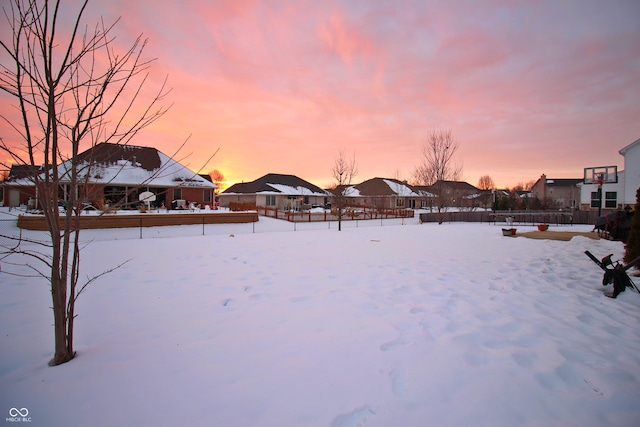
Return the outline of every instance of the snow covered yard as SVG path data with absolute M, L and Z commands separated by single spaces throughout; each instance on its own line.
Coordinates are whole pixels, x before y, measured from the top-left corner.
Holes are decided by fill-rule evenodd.
M 55 369 L 47 366 L 53 349 L 49 290 L 43 280 L 0 275 L 0 409 L 8 418 L 10 408 L 28 408 L 31 425 L 110 426 L 134 425 L 259 426 L 631 426 L 640 424 L 640 295 L 629 290 L 613 300 L 603 296 L 602 271 L 583 254 L 588 249 L 598 257 L 614 252 L 614 259 L 622 257 L 623 243 L 576 237 L 569 242 L 503 237 L 499 226 L 484 224 L 417 224 L 413 221 L 404 225 L 288 231 L 124 240 L 98 238 L 83 251 L 83 275 L 91 276 L 130 258 L 131 262 L 93 284 L 79 299 L 76 340 L 77 358 Z M 282 221 L 260 217 L 260 226 L 282 227 Z M 589 231 L 592 226 L 573 226 L 572 230 Z

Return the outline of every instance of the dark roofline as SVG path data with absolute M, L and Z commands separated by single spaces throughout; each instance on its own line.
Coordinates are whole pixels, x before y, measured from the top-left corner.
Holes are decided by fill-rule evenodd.
M 551 178 L 546 178 L 545 185 L 550 186 L 573 186 L 579 183 L 583 183 L 583 178 L 561 178 L 557 179 Z
M 432 188 L 440 183 L 441 184 L 456 189 L 463 190 L 467 190 L 475 192 L 479 192 L 481 190 L 465 181 L 455 181 L 443 180 L 439 180 L 431 186 L 427 186 L 428 188 Z
M 409 188 L 411 191 L 416 192 L 413 186 L 412 186 L 406 182 L 391 178 L 374 177 L 352 186 L 359 191 L 362 196 L 400 196 L 384 181 L 390 181 L 399 185 L 403 185 Z M 405 197 L 404 195 L 399 197 Z
M 222 194 L 228 194 L 232 193 L 237 194 L 253 194 L 261 192 L 281 192 L 268 184 L 277 184 L 284 185 L 295 188 L 300 187 L 306 188 L 314 193 L 324 194 L 326 191 L 294 175 L 286 174 L 269 173 L 253 181 L 234 184 L 225 190 Z
M 114 164 L 122 160 L 128 161 L 148 171 L 152 171 L 161 168 L 161 160 L 157 149 L 150 147 L 146 147 L 120 144 L 106 143 L 100 143 L 77 155 L 80 162 L 85 161 L 89 163 L 99 164 L 107 166 Z

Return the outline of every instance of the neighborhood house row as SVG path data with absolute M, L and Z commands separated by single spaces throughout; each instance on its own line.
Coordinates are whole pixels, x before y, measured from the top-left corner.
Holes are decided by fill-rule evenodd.
M 89 183 L 85 194 L 79 196 L 98 209 L 106 209 L 114 205 L 135 207 L 140 204 L 139 195 L 144 192 L 153 192 L 153 206 L 177 209 L 190 205 L 209 206 L 228 206 L 233 203 L 289 210 L 296 210 L 330 206 L 335 196 L 330 190 L 325 190 L 294 175 L 270 173 L 250 182 L 237 183 L 216 196 L 216 186 L 208 176 L 197 174 L 154 148 L 147 147 L 102 143 L 80 154 L 81 178 Z M 493 208 L 500 197 L 506 197 L 506 192 L 498 190 L 480 190 L 467 182 L 453 181 L 441 181 L 439 191 L 435 191 L 433 186 L 414 186 L 400 180 L 376 177 L 340 190 L 345 196 L 347 205 L 385 209 L 408 208 L 413 209 L 433 207 L 437 202 L 437 194 L 447 194 L 447 206 L 467 208 Z M 598 185 L 585 182 L 583 178 L 567 179 L 551 179 L 542 174 L 529 192 L 519 193 L 519 197 L 542 200 L 546 207 L 577 209 L 621 209 L 635 204 L 636 191 L 640 186 L 640 138 L 619 151 L 624 158 L 624 170 L 617 172 L 617 182 L 605 183 L 598 192 Z M 28 205 L 38 198 L 31 176 L 43 170 L 35 171 L 28 165 L 14 165 L 7 180 L 3 184 L 3 205 L 8 206 Z M 68 200 L 69 180 L 65 178 L 69 168 L 66 162 L 58 167 L 62 177 L 58 195 L 61 202 Z

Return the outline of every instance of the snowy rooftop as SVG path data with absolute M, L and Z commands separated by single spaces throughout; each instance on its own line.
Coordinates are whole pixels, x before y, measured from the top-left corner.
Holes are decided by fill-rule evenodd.
M 159 187 L 189 187 L 216 188 L 216 185 L 202 177 L 163 153 L 153 148 L 102 143 L 79 155 L 79 179 L 86 179 L 92 183 L 118 186 L 137 185 L 145 185 Z M 58 172 L 63 182 L 68 179 L 70 171 L 70 160 L 58 166 Z M 29 185 L 31 181 L 29 178 L 13 181 L 14 185 Z
M 326 196 L 325 192 L 320 193 L 312 190 L 308 188 L 301 186 L 297 186 L 295 187 L 282 184 L 268 183 L 266 184 L 271 187 L 276 191 L 259 191 L 258 194 L 284 194 L 289 195 L 312 196 Z
M 414 192 L 411 188 L 404 184 L 394 181 L 388 179 L 384 179 L 384 181 L 398 196 L 407 197 L 416 197 L 419 195 Z

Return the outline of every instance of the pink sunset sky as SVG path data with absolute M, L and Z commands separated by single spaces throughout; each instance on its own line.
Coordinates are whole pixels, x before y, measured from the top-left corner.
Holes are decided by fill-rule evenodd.
M 230 183 L 253 180 L 267 173 L 294 174 L 324 188 L 333 184 L 331 170 L 340 149 L 355 155 L 359 170 L 356 182 L 379 176 L 411 180 L 426 135 L 433 129 L 450 129 L 459 144 L 459 158 L 463 166 L 463 180 L 476 186 L 481 175 L 490 175 L 499 188 L 538 179 L 544 172 L 549 178 L 581 178 L 584 166 L 624 165 L 618 151 L 640 137 L 640 2 L 636 1 L 372 1 L 253 1 L 249 0 L 191 1 L 112 0 L 91 2 L 85 22 L 93 25 L 101 15 L 107 23 L 121 17 L 114 34 L 125 47 L 141 32 L 149 41 L 144 55 L 154 59 L 149 86 L 158 86 L 166 76 L 172 90 L 164 102 L 173 104 L 166 115 L 141 133 L 132 144 L 156 147 L 169 155 L 189 137 L 183 162 L 196 171 L 217 148 L 219 152 L 202 170 L 203 174 L 219 169 Z M 74 15 L 77 1 L 63 3 L 63 14 Z

